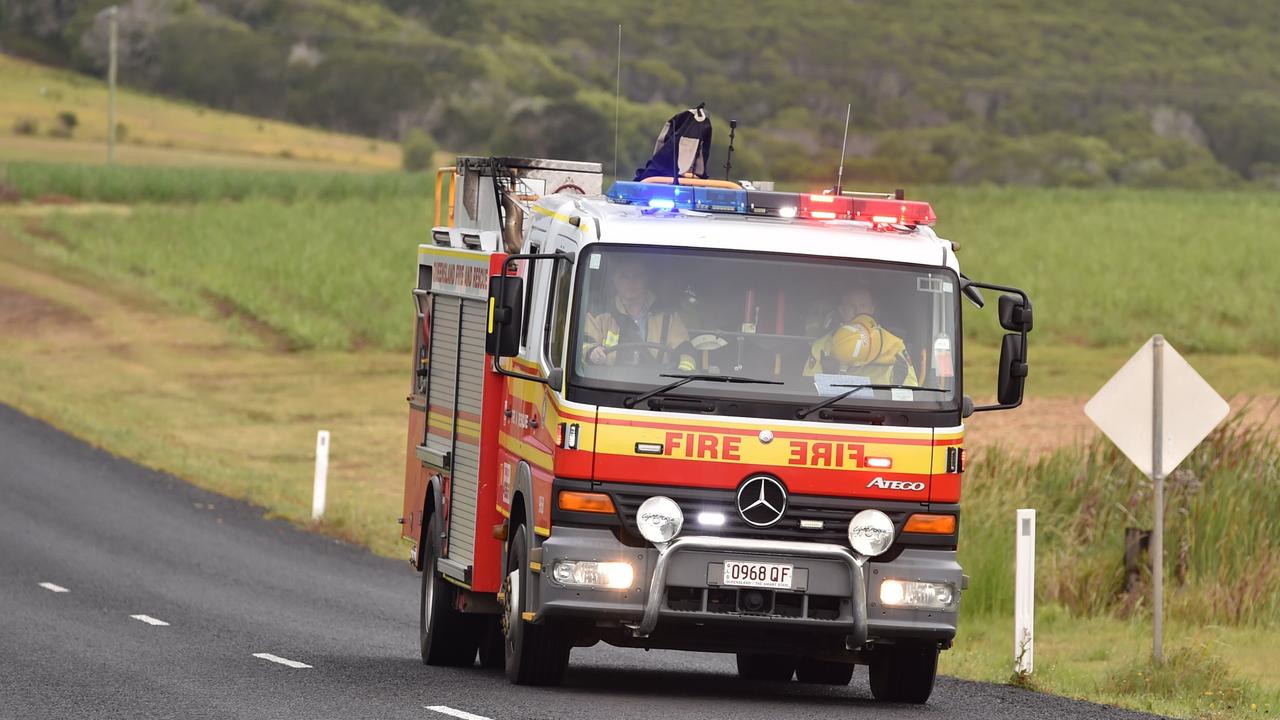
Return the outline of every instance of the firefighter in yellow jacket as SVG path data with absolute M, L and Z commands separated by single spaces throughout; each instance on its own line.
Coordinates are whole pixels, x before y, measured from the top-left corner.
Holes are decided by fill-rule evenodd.
M 887 330 L 875 320 L 876 306 L 871 292 L 863 287 L 844 293 L 833 317 L 831 330 L 812 343 L 804 374 L 810 376 L 821 373 L 858 375 L 867 377 L 871 383 L 917 385 L 918 380 L 903 340 Z
M 600 366 L 629 365 L 651 365 L 693 372 L 695 365 L 687 329 L 678 312 L 654 310 L 655 296 L 649 289 L 647 275 L 642 264 L 633 258 L 615 258 L 612 279 L 616 292 L 610 309 L 600 313 L 587 313 L 584 325 L 583 356 L 589 364 Z

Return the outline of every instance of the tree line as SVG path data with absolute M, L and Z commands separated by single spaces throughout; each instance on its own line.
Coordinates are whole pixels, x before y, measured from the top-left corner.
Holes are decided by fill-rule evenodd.
M 615 129 L 615 83 L 620 84 L 617 175 L 627 176 L 642 164 L 663 121 L 679 109 L 705 101 L 717 127 L 712 169 L 722 175 L 728 118 L 739 120 L 733 176 L 813 181 L 835 177 L 846 112 L 851 118 L 845 176 L 873 181 L 1088 186 L 1116 184 L 1196 187 L 1245 184 L 1280 185 L 1280 47 L 1271 40 L 1280 28 L 1280 12 L 1265 0 L 1207 0 L 1136 7 L 1098 0 L 1026 6 L 1001 0 L 906 0 L 892 4 L 849 0 L 667 4 L 558 0 L 554 3 L 451 0 L 129 0 L 119 3 L 122 83 L 222 108 L 397 141 L 415 130 L 458 152 L 552 156 L 613 162 Z M 106 0 L 0 0 L 0 45 L 7 51 L 99 74 L 106 65 Z M 623 25 L 620 78 L 617 26 Z

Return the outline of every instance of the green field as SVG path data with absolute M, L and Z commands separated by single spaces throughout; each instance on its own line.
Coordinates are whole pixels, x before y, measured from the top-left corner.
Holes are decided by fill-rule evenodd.
M 428 190 L 421 180 L 350 181 L 351 199 L 329 199 L 322 180 L 291 173 L 229 182 L 213 171 L 193 171 L 187 181 L 203 189 L 176 205 L 158 203 L 174 174 L 142 170 L 117 175 L 22 165 L 13 176 L 67 195 L 133 201 L 129 206 L 0 206 L 0 292 L 19 293 L 37 321 L 0 329 L 15 339 L 0 349 L 0 399 L 111 450 L 233 496 L 245 498 L 299 524 L 309 524 L 310 450 L 318 427 L 333 431 L 330 513 L 317 528 L 399 558 L 397 518 L 404 459 L 404 399 L 414 248 L 431 223 Z M 1236 421 L 1200 448 L 1170 481 L 1167 572 L 1172 664 L 1157 671 L 1143 661 L 1149 611 L 1141 593 L 1123 593 L 1122 530 L 1150 525 L 1148 484 L 1106 442 L 1067 446 L 1038 457 L 981 449 L 966 476 L 961 559 L 972 578 L 960 640 L 943 665 L 948 673 L 1001 682 L 1009 677 L 1013 509 L 1039 508 L 1039 617 L 1035 688 L 1186 716 L 1247 717 L 1280 710 L 1280 684 L 1264 670 L 1275 665 L 1280 612 L 1280 440 Z M 1266 274 L 1264 234 L 1241 232 L 1221 242 L 1201 239 L 1201 205 L 1233 207 L 1250 227 L 1280 220 L 1280 205 L 1256 194 L 939 188 L 918 195 L 935 200 L 942 234 L 962 243 L 961 259 L 974 277 L 1024 286 L 1036 302 L 1031 394 L 1072 400 L 1093 392 L 1152 331 L 1163 331 L 1224 394 L 1280 395 L 1277 324 L 1266 315 L 1280 298 Z M 988 313 L 967 316 L 971 372 L 989 372 L 995 323 Z

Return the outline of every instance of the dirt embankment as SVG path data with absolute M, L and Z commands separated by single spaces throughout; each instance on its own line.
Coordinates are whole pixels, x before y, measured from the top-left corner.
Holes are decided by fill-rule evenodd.
M 1089 397 L 1030 397 L 1016 410 L 975 414 L 966 421 L 967 443 L 970 448 L 979 450 L 997 447 L 1034 456 L 1065 446 L 1090 442 L 1099 432 L 1083 411 Z M 1264 423 L 1280 433 L 1280 398 L 1263 396 L 1229 398 L 1233 414 L 1244 412 L 1249 422 Z

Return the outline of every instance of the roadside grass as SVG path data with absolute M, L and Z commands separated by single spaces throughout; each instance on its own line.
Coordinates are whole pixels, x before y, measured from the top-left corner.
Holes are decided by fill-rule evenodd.
M 1275 628 L 1264 633 L 1252 628 L 1167 622 L 1165 628 L 1165 664 L 1156 667 L 1150 660 L 1152 628 L 1148 618 L 1120 619 L 1110 615 L 1078 616 L 1055 604 L 1038 606 L 1035 629 L 1035 672 L 1016 683 L 1034 690 L 1170 716 L 1196 718 L 1250 718 L 1273 717 L 1280 712 L 1280 681 L 1272 670 L 1278 658 Z M 997 683 L 1010 682 L 1013 662 L 1012 615 L 976 614 L 967 606 L 962 613 L 956 645 L 941 655 L 939 672 L 956 677 Z
M 298 167 L 313 163 L 379 170 L 399 169 L 401 156 L 397 143 L 306 128 L 281 122 L 214 110 L 181 101 L 120 89 L 117 95 L 117 122 L 125 127 L 120 162 L 156 160 L 156 156 L 135 155 L 126 149 L 134 146 L 196 152 L 188 160 L 212 154 L 243 158 L 247 164 L 262 160 L 292 160 Z M 73 143 L 43 158 L 82 162 L 105 162 L 105 142 L 107 135 L 107 90 L 105 81 L 0 54 L 0 158 L 15 158 L 29 154 L 29 136 L 14 136 L 14 128 L 23 121 L 34 121 L 36 135 L 44 135 L 58 123 L 58 113 L 73 112 L 78 120 Z M 68 149 L 77 148 L 77 154 L 69 155 Z
M 1125 593 L 1123 560 L 1125 527 L 1151 528 L 1151 485 L 1109 441 L 1099 438 L 1086 447 L 1068 446 L 1034 460 L 995 450 L 979 453 L 967 474 L 961 517 L 963 526 L 959 560 L 974 580 L 964 599 L 968 608 L 979 613 L 1012 614 L 1013 576 L 1012 518 L 1017 507 L 1037 508 L 1037 584 L 1040 598 L 1082 616 L 1109 613 L 1125 616 L 1147 613 L 1145 580 L 1133 593 Z M 1166 486 L 1165 564 L 1166 606 L 1169 616 L 1190 623 L 1280 626 L 1280 486 L 1280 439 L 1264 426 L 1245 423 L 1239 413 L 1212 433 L 1171 475 Z
M 407 198 L 426 198 L 433 191 L 427 174 L 393 173 L 360 173 L 314 170 L 267 170 L 230 168 L 99 166 L 70 164 L 10 162 L 0 165 L 0 182 L 15 190 L 25 199 L 34 201 L 51 196 L 91 202 L 126 203 L 212 203 L 266 198 L 284 201 L 393 200 Z M 215 205 L 208 210 L 222 211 Z

